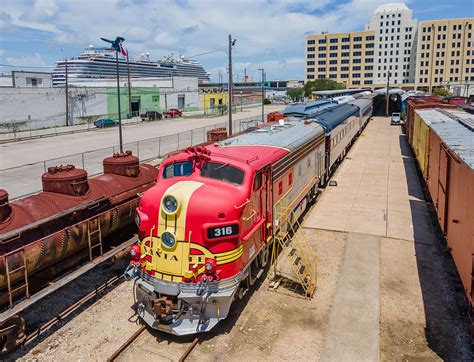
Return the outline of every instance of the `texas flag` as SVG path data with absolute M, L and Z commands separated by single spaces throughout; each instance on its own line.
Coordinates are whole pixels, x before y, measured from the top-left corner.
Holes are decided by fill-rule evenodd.
M 122 41 L 121 39 L 119 44 L 120 50 L 123 56 L 127 56 L 127 51 L 123 46 L 124 38 Z

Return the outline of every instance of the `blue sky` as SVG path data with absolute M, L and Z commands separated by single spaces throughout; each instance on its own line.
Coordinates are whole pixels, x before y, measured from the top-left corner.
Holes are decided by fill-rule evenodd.
M 379 5 L 391 1 L 371 0 L 315 0 L 311 1 L 291 0 L 135 0 L 0 0 L 0 73 L 35 65 L 37 70 L 45 70 L 58 59 L 78 55 L 88 44 L 101 45 L 100 37 L 112 38 L 118 34 L 124 37 L 131 56 L 149 52 L 154 60 L 171 53 L 189 56 L 224 48 L 227 44 L 227 37 L 230 32 L 238 40 L 233 52 L 235 80 L 243 78 L 244 67 L 252 78 L 258 79 L 258 68 L 266 68 L 267 79 L 304 79 L 304 60 L 305 34 L 324 31 L 335 32 L 362 30 L 374 9 Z M 404 2 L 413 10 L 414 18 L 421 20 L 474 16 L 473 0 L 412 0 Z M 217 80 L 219 71 L 225 74 L 227 60 L 225 51 L 218 52 L 196 57 L 211 74 L 213 80 Z

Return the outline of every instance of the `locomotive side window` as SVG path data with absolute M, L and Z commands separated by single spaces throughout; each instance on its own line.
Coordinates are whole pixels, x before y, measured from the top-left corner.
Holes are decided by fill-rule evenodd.
M 211 178 L 239 185 L 243 184 L 244 177 L 244 173 L 243 171 L 228 164 L 225 164 L 213 162 L 207 162 L 202 165 L 201 171 L 201 176 L 204 177 Z
M 163 172 L 163 177 L 166 178 L 170 178 L 180 176 L 189 176 L 192 174 L 193 166 L 193 162 L 191 161 L 187 161 L 183 162 L 177 162 L 170 164 L 166 166 Z
M 258 172 L 255 174 L 253 186 L 253 190 L 255 191 L 259 190 L 262 184 L 262 176 L 261 172 Z

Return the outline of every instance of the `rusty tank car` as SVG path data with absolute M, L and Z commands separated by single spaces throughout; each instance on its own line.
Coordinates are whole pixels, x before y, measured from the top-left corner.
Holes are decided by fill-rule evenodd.
M 43 287 L 32 282 L 32 277 L 39 273 L 45 273 L 51 278 L 72 267 L 102 254 L 107 249 L 103 238 L 133 223 L 135 216 L 139 195 L 155 184 L 157 176 L 157 169 L 150 165 L 139 165 L 139 159 L 128 151 L 124 153 L 118 153 L 103 160 L 103 175 L 89 179 L 86 170 L 76 168 L 72 165 L 51 167 L 42 176 L 42 192 L 12 202 L 8 202 L 8 193 L 4 190 L 0 190 L 0 315 L 15 306 L 18 301 L 28 297 Z

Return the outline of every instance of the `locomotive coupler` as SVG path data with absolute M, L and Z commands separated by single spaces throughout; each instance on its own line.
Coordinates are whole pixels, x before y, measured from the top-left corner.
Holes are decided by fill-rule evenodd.
M 172 315 L 173 302 L 165 296 L 162 297 L 157 299 L 152 300 L 153 309 L 155 313 L 155 315 L 160 317 L 161 320 L 165 319 L 170 316 Z

